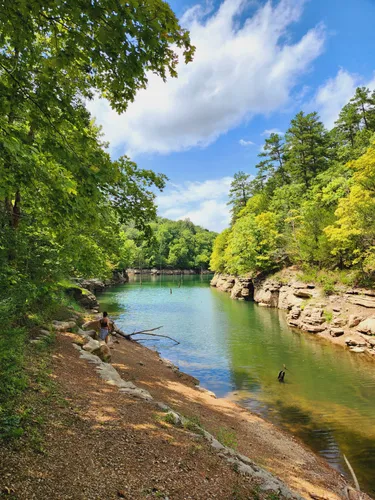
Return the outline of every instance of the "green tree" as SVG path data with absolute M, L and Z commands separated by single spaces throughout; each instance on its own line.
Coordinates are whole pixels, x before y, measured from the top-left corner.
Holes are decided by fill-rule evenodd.
M 210 261 L 210 269 L 215 272 L 219 272 L 220 273 L 225 272 L 227 262 L 225 256 L 225 251 L 228 243 L 228 239 L 230 234 L 230 229 L 225 229 L 217 236 L 214 242 L 211 256 Z
M 371 93 L 369 89 L 365 87 L 357 87 L 354 97 L 350 101 L 350 105 L 354 108 L 362 126 L 367 130 L 374 130 L 375 124 L 375 93 Z
M 343 264 L 348 267 L 358 265 L 365 273 L 375 274 L 375 142 L 359 160 L 353 161 L 350 165 L 354 172 L 349 194 L 340 198 L 336 212 L 336 221 L 325 228 L 325 232 L 332 245 L 332 254 L 338 257 Z
M 328 167 L 332 154 L 330 147 L 329 136 L 318 116 L 316 112 L 305 115 L 302 111 L 296 115 L 296 117 L 291 121 L 291 125 L 286 134 L 286 146 L 288 153 L 285 168 L 289 174 L 293 182 L 303 182 L 307 190 L 310 186 L 312 181 L 317 174 Z
M 268 271 L 277 268 L 280 255 L 279 243 L 280 237 L 277 227 L 277 218 L 276 214 L 269 212 L 264 212 L 258 215 L 249 214 L 239 218 L 235 223 L 231 231 L 228 236 L 227 243 L 224 254 L 225 262 L 225 270 L 231 274 L 240 275 L 250 272 L 255 273 L 259 271 Z
M 258 170 L 258 176 L 263 179 L 263 182 L 267 180 L 273 184 L 282 185 L 289 182 L 289 178 L 285 169 L 285 146 L 280 135 L 273 132 L 266 140 L 262 151 L 258 156 L 264 159 L 255 166 Z
M 230 188 L 229 195 L 229 200 L 228 205 L 231 205 L 232 221 L 233 221 L 240 210 L 245 207 L 252 193 L 250 175 L 240 171 L 235 174 Z
M 108 0 L 73 2 L 5 0 L 0 11 L 0 103 L 2 111 L 0 124 L 0 299 L 18 294 L 20 298 L 19 305 L 25 305 L 48 290 L 59 277 L 73 275 L 106 275 L 120 262 L 123 252 L 121 242 L 121 223 L 132 218 L 145 234 L 150 220 L 156 215 L 155 190 L 163 188 L 166 177 L 139 168 L 125 156 L 113 162 L 105 149 L 99 129 L 93 125 L 84 103 L 96 93 L 106 98 L 116 111 L 124 111 L 138 89 L 146 87 L 149 71 L 166 78 L 168 74 L 176 76 L 177 54 L 176 47 L 180 48 L 186 62 L 190 61 L 194 50 L 190 43 L 188 33 L 180 27 L 173 13 L 165 2 L 156 0 L 115 5 Z

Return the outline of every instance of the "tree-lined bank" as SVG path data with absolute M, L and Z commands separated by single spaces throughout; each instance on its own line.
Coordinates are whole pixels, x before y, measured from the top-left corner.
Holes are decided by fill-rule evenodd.
M 252 179 L 241 171 L 236 175 L 231 187 L 232 225 L 218 236 L 211 259 L 211 270 L 237 275 L 249 273 L 270 272 L 291 264 L 296 264 L 315 268 L 344 271 L 339 278 L 348 283 L 373 283 L 375 269 L 375 93 L 366 88 L 358 88 L 354 96 L 342 110 L 334 128 L 330 131 L 326 130 L 316 113 L 298 113 L 283 136 L 273 133 L 266 140 L 260 155 L 261 161 L 256 165 L 258 174 Z

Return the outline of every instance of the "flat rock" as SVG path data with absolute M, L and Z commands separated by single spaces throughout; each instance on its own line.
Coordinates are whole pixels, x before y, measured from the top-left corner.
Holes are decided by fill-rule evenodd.
M 347 324 L 347 320 L 345 318 L 341 317 L 335 317 L 332 322 L 332 326 L 336 328 L 345 326 Z
M 305 299 L 308 299 L 312 297 L 312 293 L 308 290 L 304 289 L 298 289 L 293 292 L 293 294 L 297 297 Z
M 365 352 L 365 348 L 361 347 L 351 347 L 350 350 L 352 352 L 358 353 L 362 353 Z
M 95 350 L 100 348 L 100 342 L 92 339 L 93 338 L 88 338 L 88 342 L 83 346 L 83 350 L 91 353 Z
M 53 322 L 52 320 L 52 326 L 54 330 L 59 331 L 69 331 L 77 327 L 76 323 L 73 321 L 58 321 L 54 320 Z
M 302 326 L 302 330 L 312 333 L 318 333 L 322 332 L 326 330 L 326 326 L 324 325 L 313 325 L 304 323 Z
M 367 296 L 354 295 L 352 295 L 348 297 L 348 301 L 352 303 L 353 304 L 361 306 L 367 308 L 374 308 L 375 310 L 375 298 L 365 297 Z
M 359 323 L 357 327 L 357 331 L 363 333 L 371 335 L 375 335 L 375 317 L 370 317 Z
M 330 335 L 333 337 L 337 337 L 341 336 L 345 333 L 343 329 L 339 328 L 331 328 L 330 331 Z

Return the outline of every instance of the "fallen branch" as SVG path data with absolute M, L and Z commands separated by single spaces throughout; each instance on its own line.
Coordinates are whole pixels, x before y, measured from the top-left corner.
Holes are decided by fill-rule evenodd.
M 142 339 L 144 338 L 139 339 L 139 338 L 135 340 L 136 342 L 147 341 L 159 341 L 162 339 L 150 339 L 146 338 Z
M 353 469 L 351 465 L 345 455 L 345 453 L 343 456 L 347 466 L 352 476 L 355 486 L 356 490 L 359 492 L 361 491 L 360 488 L 357 478 Z
M 151 336 L 156 337 L 168 338 L 169 339 L 176 343 L 176 345 L 180 344 L 180 342 L 175 339 L 171 337 L 166 335 L 149 333 L 158 330 L 163 327 L 161 326 L 154 328 L 135 332 L 128 334 L 125 333 L 118 328 L 116 326 L 115 332 L 128 340 L 133 340 L 137 341 L 141 339 L 134 339 L 130 338 L 135 335 L 142 334 Z M 146 340 L 148 339 L 143 339 L 141 340 Z
M 173 338 L 169 336 L 160 334 L 147 333 L 147 331 L 145 331 L 141 333 L 144 333 L 146 335 L 157 337 L 160 337 L 167 338 L 173 341 L 177 344 L 180 344 L 180 342 Z M 132 333 L 134 334 L 130 334 L 129 336 L 131 335 L 135 335 L 136 333 Z M 141 332 L 136 332 L 139 333 Z
M 130 336 L 131 336 L 144 333 L 149 332 L 155 331 L 160 329 L 163 327 L 161 326 L 158 327 L 150 329 L 143 330 L 141 331 L 137 331 L 130 334 L 127 335 Z

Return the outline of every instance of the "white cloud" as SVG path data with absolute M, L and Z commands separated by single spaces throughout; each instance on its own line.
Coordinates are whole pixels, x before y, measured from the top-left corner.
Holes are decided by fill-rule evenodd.
M 240 139 L 239 142 L 240 145 L 244 147 L 251 146 L 251 145 L 255 145 L 255 143 L 251 141 L 247 141 L 243 139 Z
M 211 230 L 220 231 L 228 226 L 230 218 L 229 208 L 227 204 L 230 185 L 232 181 L 232 177 L 224 177 L 216 180 L 208 180 L 201 182 L 186 182 L 182 184 L 167 186 L 166 191 L 159 195 L 156 202 L 158 206 L 158 212 L 160 216 L 170 218 L 175 220 L 188 218 L 194 223 Z
M 272 134 L 284 135 L 284 132 L 283 132 L 276 128 L 271 128 L 273 129 L 268 129 L 264 130 L 264 132 L 260 135 L 265 136 L 270 136 Z
M 371 89 L 375 89 L 375 77 L 370 81 L 366 81 L 358 75 L 350 73 L 344 69 L 340 69 L 335 77 L 329 79 L 321 86 L 319 88 L 312 102 L 309 103 L 309 108 L 313 109 L 318 111 L 321 118 L 326 127 L 330 129 L 334 126 L 334 123 L 337 119 L 342 108 L 350 99 L 354 95 L 355 91 L 358 86 L 365 86 Z
M 252 4 L 252 0 L 225 0 L 216 11 L 208 11 L 198 4 L 188 10 L 182 19 L 182 24 L 190 30 L 192 41 L 196 48 L 195 60 L 187 66 L 180 62 L 178 69 L 179 79 L 169 78 L 165 84 L 158 76 L 150 74 L 148 88 L 139 91 L 134 102 L 130 104 L 126 113 L 120 116 L 111 110 L 105 100 L 96 99 L 88 104 L 89 109 L 103 126 L 106 139 L 110 141 L 112 148 L 118 148 L 130 154 L 179 151 L 196 146 L 205 146 L 216 140 L 218 136 L 256 114 L 266 114 L 279 109 L 287 103 L 292 89 L 300 77 L 323 50 L 325 36 L 323 26 L 317 26 L 306 32 L 301 39 L 289 43 L 288 30 L 291 25 L 299 20 L 303 10 L 304 0 L 280 0 L 276 6 L 270 1 L 259 8 L 253 16 L 245 19 L 247 7 Z

